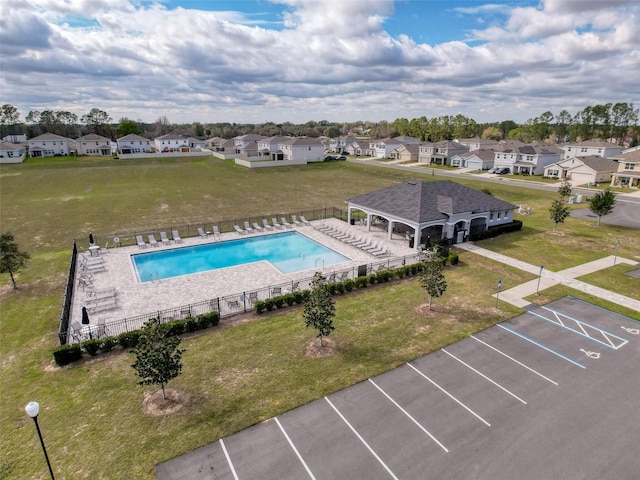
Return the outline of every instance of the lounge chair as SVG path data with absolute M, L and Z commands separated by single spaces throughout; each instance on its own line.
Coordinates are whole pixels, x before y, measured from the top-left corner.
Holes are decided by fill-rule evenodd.
M 285 217 L 281 217 L 281 224 L 283 225 L 287 228 L 293 228 L 293 225 L 287 222 L 286 218 Z
M 274 287 L 271 291 L 271 295 L 273 296 L 277 296 L 281 295 L 282 291 L 281 292 L 281 287 Z
M 278 229 L 282 229 L 284 227 L 278 223 L 276 218 L 274 217 L 272 217 L 272 224 L 274 228 Z
M 292 283 L 291 287 L 287 288 L 286 290 L 291 293 L 299 290 L 299 281 L 297 281 Z
M 266 230 L 273 230 L 273 227 L 268 223 L 267 219 L 263 219 L 263 225 Z
M 382 245 L 380 241 L 376 241 L 369 246 L 364 246 L 360 248 L 368 252 L 374 251 L 379 249 Z
M 167 236 L 166 232 L 160 232 L 161 241 L 163 245 L 170 245 L 170 240 Z
M 208 236 L 208 235 L 204 230 L 202 227 L 198 227 L 197 230 L 200 237 L 204 238 Z
M 230 310 L 235 310 L 240 308 L 240 304 L 238 300 L 227 300 L 227 304 Z
M 327 278 L 327 282 L 328 284 L 333 283 L 335 283 L 336 279 L 336 273 L 334 272 Z
M 238 225 L 234 225 L 234 230 L 241 235 L 243 235 L 247 233 L 245 230 L 241 229 Z
M 71 322 L 71 332 L 72 338 L 76 340 L 77 341 L 81 341 L 81 330 L 82 326 L 81 325 L 78 321 L 75 320 Z
M 258 231 L 256 232 L 261 232 L 263 229 L 263 227 L 262 227 L 255 222 L 252 223 L 254 230 Z
M 247 233 L 252 233 L 255 231 L 251 227 L 248 221 L 245 221 L 244 224 L 244 228 Z
M 159 247 L 159 245 L 153 234 L 149 234 L 151 235 L 148 235 L 149 244 L 153 247 Z
M 140 249 L 147 248 L 147 245 L 144 241 L 142 237 L 142 235 L 137 235 L 136 238 L 137 244 Z
M 369 252 L 370 253 L 375 256 L 383 256 L 388 254 L 388 248 L 385 246 L 381 244 L 380 248 Z
M 297 219 L 296 215 L 292 215 L 292 221 L 295 227 L 296 226 L 302 226 L 302 223 Z
M 307 220 L 306 219 L 303 215 L 300 215 L 300 221 L 305 225 L 311 225 L 311 223 Z
M 173 230 L 172 232 L 172 236 L 174 243 L 183 243 L 183 241 L 179 235 L 178 231 L 177 230 Z
M 258 293 L 256 292 L 250 292 L 249 295 L 248 300 L 250 304 L 251 305 L 255 304 L 258 300 Z
M 102 263 L 98 263 L 100 264 L 93 264 L 89 265 L 83 264 L 80 265 L 80 269 L 83 273 L 88 272 L 94 272 L 105 271 L 106 269 L 105 265 Z
M 348 279 L 348 271 L 344 271 L 346 272 L 342 272 L 342 273 L 339 280 L 342 281 L 344 281 Z
M 220 228 L 216 225 L 213 225 L 212 227 L 213 231 L 214 239 L 218 239 L 219 240 L 221 236 L 219 229 Z

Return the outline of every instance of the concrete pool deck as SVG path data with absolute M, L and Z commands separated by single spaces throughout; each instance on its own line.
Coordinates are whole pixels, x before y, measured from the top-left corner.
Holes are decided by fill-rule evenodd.
M 184 238 L 182 244 L 162 245 L 141 249 L 137 246 L 116 247 L 100 253 L 105 269 L 92 273 L 93 286 L 84 288 L 76 283 L 74 290 L 70 324 L 74 321 L 80 322 L 82 318 L 82 306 L 91 307 L 87 294 L 90 290 L 115 289 L 117 293 L 116 307 L 89 313 L 91 325 L 96 324 L 102 319 L 106 325 L 128 318 L 209 300 L 286 284 L 313 277 L 314 271 L 321 271 L 326 277 L 333 272 L 353 271 L 362 264 L 378 264 L 389 258 L 416 255 L 416 251 L 408 246 L 407 240 L 402 235 L 395 235 L 391 241 L 386 238 L 386 231 L 373 228 L 370 232 L 363 225 L 350 225 L 337 219 L 332 218 L 312 222 L 312 226 L 300 227 L 256 233 L 249 236 L 263 235 L 294 230 L 347 257 L 349 261 L 327 267 L 284 274 L 265 261 L 182 276 L 139 283 L 131 256 L 143 252 L 158 251 L 179 247 L 185 247 L 214 242 L 213 236 Z M 333 225 L 357 235 L 365 235 L 375 240 L 383 240 L 391 255 L 383 257 L 377 257 L 325 234 L 314 228 L 323 224 Z M 248 237 L 234 232 L 224 232 L 216 242 Z M 82 258 L 92 258 L 87 251 L 78 254 L 78 273 Z

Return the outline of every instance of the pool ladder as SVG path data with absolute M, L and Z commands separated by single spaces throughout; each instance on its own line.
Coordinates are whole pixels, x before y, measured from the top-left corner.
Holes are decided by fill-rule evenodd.
M 321 260 L 322 262 L 322 267 L 323 269 L 325 265 L 324 258 L 322 257 L 318 257 L 314 262 L 314 267 L 317 267 L 318 263 L 318 260 Z

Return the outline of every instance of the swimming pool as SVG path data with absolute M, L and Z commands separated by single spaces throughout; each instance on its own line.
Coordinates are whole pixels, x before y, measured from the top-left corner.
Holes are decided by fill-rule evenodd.
M 188 247 L 183 247 L 132 255 L 132 260 L 138 279 L 142 283 L 158 279 L 164 279 L 217 269 L 241 265 L 266 260 L 281 272 L 286 274 L 349 261 L 349 259 L 297 232 L 292 231 Z

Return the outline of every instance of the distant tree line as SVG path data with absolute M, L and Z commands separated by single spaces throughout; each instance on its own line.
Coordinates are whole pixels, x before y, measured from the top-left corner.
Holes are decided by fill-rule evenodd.
M 71 112 L 49 110 L 28 112 L 22 122 L 17 108 L 9 104 L 0 106 L 0 137 L 24 132 L 30 138 L 46 133 L 52 133 L 71 138 L 76 138 L 89 133 L 95 133 L 114 140 L 132 132 L 151 139 L 168 133 L 187 134 L 199 137 L 216 137 L 229 138 L 247 134 L 318 137 L 325 136 L 334 138 L 346 134 L 373 139 L 400 136 L 409 136 L 432 142 L 460 138 L 479 137 L 496 140 L 519 140 L 524 142 L 545 141 L 552 143 L 593 139 L 613 139 L 618 143 L 634 146 L 639 143 L 640 129 L 638 125 L 639 111 L 632 103 L 609 103 L 604 105 L 587 106 L 573 116 L 565 109 L 556 115 L 548 111 L 521 124 L 509 120 L 491 123 L 478 123 L 473 119 L 460 114 L 453 116 L 446 115 L 429 119 L 425 116 L 411 119 L 398 118 L 391 122 L 385 121 L 375 122 L 365 121 L 349 122 L 309 121 L 303 124 L 266 122 L 262 124 L 243 124 L 223 122 L 203 124 L 199 122 L 184 124 L 172 124 L 166 116 L 160 116 L 153 124 L 121 117 L 115 124 L 108 113 L 98 108 L 93 108 L 86 114 L 79 117 Z

